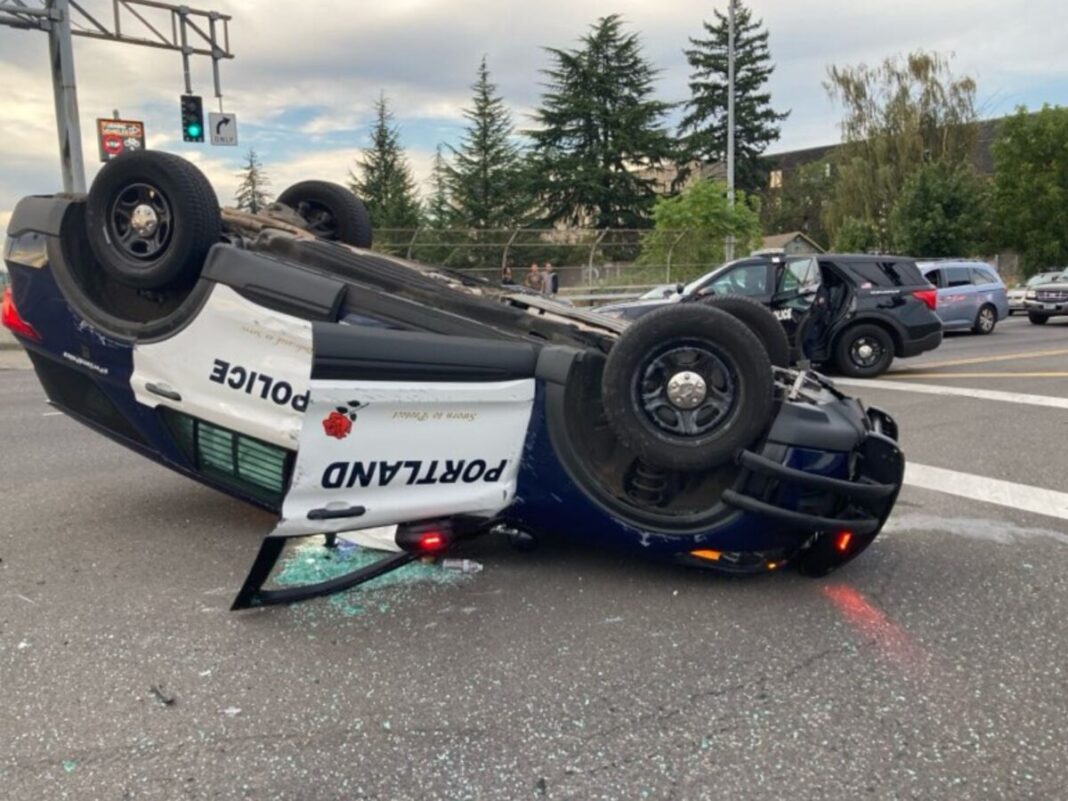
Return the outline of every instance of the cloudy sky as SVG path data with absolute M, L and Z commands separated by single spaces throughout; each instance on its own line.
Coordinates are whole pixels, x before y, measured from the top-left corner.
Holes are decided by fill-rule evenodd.
M 388 0 L 377 2 L 330 0 L 198 0 L 192 5 L 232 14 L 231 45 L 237 59 L 221 65 L 225 107 L 240 117 L 240 148 L 181 144 L 177 99 L 182 90 L 180 59 L 176 53 L 77 38 L 75 48 L 82 130 L 89 180 L 97 171 L 94 119 L 118 108 L 125 117 L 145 120 L 150 147 L 178 152 L 198 162 L 208 173 L 223 203 L 231 202 L 240 154 L 251 145 L 261 154 L 276 191 L 305 178 L 343 180 L 367 138 L 372 102 L 381 90 L 391 98 L 417 177 L 425 179 L 436 144 L 457 141 L 476 65 L 483 55 L 522 128 L 540 98 L 539 71 L 548 64 L 542 46 L 568 47 L 600 16 L 618 12 L 643 38 L 647 55 L 661 70 L 659 92 L 666 101 L 685 100 L 688 71 L 682 49 L 715 7 L 726 9 L 726 0 Z M 954 69 L 977 78 L 981 116 L 1001 116 L 1019 105 L 1068 104 L 1068 4 L 1060 0 L 749 0 L 748 4 L 767 24 L 777 68 L 770 85 L 775 107 L 792 111 L 776 151 L 836 142 L 838 113 L 821 88 L 828 64 L 870 63 L 920 47 L 955 54 Z M 0 28 L 0 231 L 20 195 L 57 191 L 60 180 L 45 34 Z M 212 110 L 210 60 L 194 59 L 194 89 Z M 111 0 L 82 0 L 86 9 L 103 17 L 111 7 Z

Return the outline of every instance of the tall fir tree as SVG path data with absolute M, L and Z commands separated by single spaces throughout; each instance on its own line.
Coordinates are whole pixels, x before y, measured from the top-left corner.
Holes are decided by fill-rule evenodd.
M 769 35 L 761 20 L 753 20 L 751 11 L 739 1 L 735 13 L 735 181 L 737 186 L 751 192 L 763 189 L 765 177 L 759 158 L 769 145 L 780 138 L 780 124 L 790 114 L 777 112 L 770 106 L 771 97 L 764 87 L 774 70 L 768 44 Z M 705 162 L 725 162 L 727 153 L 729 20 L 727 16 L 715 9 L 715 21 L 702 23 L 708 38 L 690 39 L 692 47 L 684 51 L 691 68 L 690 85 L 691 98 L 685 105 L 685 113 L 680 128 L 687 157 Z
M 371 132 L 371 145 L 357 161 L 355 171 L 350 171 L 349 187 L 366 204 L 374 227 L 384 229 L 417 228 L 421 220 L 421 211 L 415 183 L 410 166 L 400 143 L 399 129 L 395 124 L 386 97 L 383 93 L 375 104 L 376 120 Z
M 513 141 L 514 131 L 511 115 L 491 80 L 484 56 L 477 70 L 472 107 L 463 112 L 469 124 L 458 149 L 450 147 L 452 158 L 445 171 L 450 206 L 457 224 L 474 228 L 500 228 L 512 225 L 523 217 L 525 210 L 520 185 L 521 158 L 518 145 Z
M 443 153 L 443 145 L 438 144 L 432 165 L 430 181 L 431 190 L 424 207 L 424 220 L 431 228 L 442 229 L 447 227 L 453 223 L 453 216 L 448 183 L 448 165 Z
M 272 203 L 272 197 L 268 189 L 270 181 L 264 170 L 261 162 L 254 149 L 250 148 L 241 169 L 236 175 L 241 180 L 234 197 L 238 209 L 255 214 L 261 211 Z
M 653 98 L 653 83 L 657 72 L 644 57 L 638 34 L 624 32 L 621 17 L 612 14 L 595 22 L 576 50 L 548 49 L 554 65 L 543 72 L 549 79 L 540 107 L 534 115 L 539 128 L 528 132 L 534 143 L 531 182 L 545 222 L 611 228 L 647 227 L 657 194 L 654 169 L 674 159 L 674 145 L 662 122 L 671 105 Z

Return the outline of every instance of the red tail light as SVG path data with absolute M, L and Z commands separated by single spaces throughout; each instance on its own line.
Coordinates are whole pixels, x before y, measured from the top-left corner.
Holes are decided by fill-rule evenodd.
M 40 341 L 40 336 L 35 329 L 20 316 L 13 299 L 11 287 L 4 288 L 2 300 L 2 312 L 0 312 L 0 322 L 14 333 L 35 341 Z
M 429 553 L 438 551 L 444 548 L 446 544 L 446 538 L 441 532 L 435 531 L 429 531 L 422 534 L 418 541 L 419 550 Z
M 838 534 L 835 541 L 835 547 L 840 553 L 844 553 L 849 549 L 853 536 L 852 532 L 844 531 Z
M 912 296 L 925 303 L 930 310 L 934 311 L 937 307 L 937 291 L 934 287 L 930 289 L 918 290 L 912 292 Z

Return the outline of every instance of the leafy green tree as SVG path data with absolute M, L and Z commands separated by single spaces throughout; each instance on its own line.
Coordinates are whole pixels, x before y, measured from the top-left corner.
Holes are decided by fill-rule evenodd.
M 236 174 L 241 181 L 235 193 L 235 200 L 238 209 L 255 214 L 261 211 L 272 203 L 272 197 L 268 189 L 270 181 L 264 170 L 261 162 L 254 149 L 250 148 L 240 171 Z
M 639 264 L 665 266 L 670 256 L 671 263 L 678 266 L 671 273 L 672 280 L 687 280 L 724 261 L 726 237 L 734 235 L 736 253 L 746 254 L 760 245 L 761 229 L 757 199 L 748 195 L 742 190 L 737 190 L 735 206 L 728 204 L 726 183 L 719 181 L 703 180 L 695 183 L 679 195 L 659 198 L 653 210 L 654 229 L 644 235 Z
M 766 188 L 761 197 L 761 217 L 764 230 L 768 235 L 795 231 L 800 231 L 825 248 L 831 241 L 824 222 L 826 203 L 834 187 L 833 168 L 830 160 L 824 159 L 803 166 L 782 176 L 781 186 Z
M 968 166 L 937 162 L 923 165 L 908 178 L 894 206 L 892 217 L 896 251 L 916 256 L 939 257 L 973 255 L 984 238 L 984 214 L 986 187 Z
M 904 57 L 888 58 L 879 66 L 829 67 L 826 88 L 831 97 L 843 105 L 846 112 L 842 121 L 843 145 L 835 154 L 835 188 L 828 205 L 826 221 L 833 238 L 838 241 L 840 231 L 850 218 L 863 221 L 875 234 L 875 249 L 890 250 L 895 241 L 891 212 L 908 178 L 923 164 L 943 162 L 955 167 L 968 163 L 976 142 L 975 81 L 970 77 L 956 77 L 951 72 L 948 59 L 940 54 L 918 51 Z
M 869 220 L 853 217 L 847 217 L 841 221 L 833 240 L 833 250 L 844 253 L 861 253 L 880 252 L 879 241 L 879 231 L 874 223 Z
M 534 143 L 532 181 L 544 222 L 603 228 L 646 227 L 656 198 L 656 180 L 649 170 L 672 160 L 676 150 L 662 122 L 671 105 L 652 98 L 656 71 L 644 57 L 638 34 L 625 32 L 619 15 L 610 15 L 593 24 L 577 49 L 547 48 L 554 64 L 543 73 L 549 78 L 541 105 L 534 116 L 539 128 L 528 132 Z
M 463 112 L 469 124 L 458 149 L 449 147 L 452 152 L 451 163 L 444 166 L 449 205 L 457 225 L 475 228 L 501 228 L 513 225 L 525 212 L 520 185 L 521 163 L 519 147 L 513 140 L 514 130 L 511 115 L 490 79 L 487 63 L 484 56 L 478 68 L 476 81 L 472 88 L 474 94 L 472 107 Z
M 735 73 L 735 185 L 752 192 L 764 186 L 765 174 L 759 158 L 768 146 L 780 138 L 780 124 L 790 114 L 776 112 L 771 106 L 771 97 L 765 86 L 774 70 L 768 44 L 769 35 L 761 20 L 754 20 L 749 8 L 738 2 L 735 15 L 736 46 Z M 714 22 L 703 22 L 706 38 L 690 38 L 691 48 L 684 51 L 691 68 L 690 83 L 691 98 L 685 105 L 686 113 L 680 124 L 687 157 L 707 162 L 725 162 L 727 151 L 729 18 L 717 9 Z
M 420 223 L 421 211 L 414 179 L 407 159 L 400 143 L 399 130 L 395 124 L 384 93 L 375 103 L 376 120 L 371 132 L 371 145 L 357 161 L 355 171 L 350 171 L 349 187 L 366 203 L 373 225 L 378 228 L 389 229 L 416 228 Z
M 1022 270 L 1028 275 L 1052 267 L 1068 264 L 1068 108 L 1047 106 L 1033 114 L 1022 108 L 1002 122 L 993 146 L 995 168 L 991 217 L 996 221 L 994 234 L 999 245 L 1019 252 Z

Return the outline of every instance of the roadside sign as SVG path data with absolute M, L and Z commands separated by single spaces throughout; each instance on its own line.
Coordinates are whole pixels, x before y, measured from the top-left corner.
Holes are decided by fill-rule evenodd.
M 236 146 L 238 142 L 237 127 L 237 119 L 235 114 L 210 112 L 209 117 L 210 140 L 212 145 Z
M 145 137 L 143 121 L 97 118 L 97 129 L 100 160 L 106 162 L 127 151 L 140 150 L 145 149 Z

